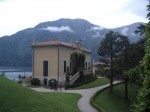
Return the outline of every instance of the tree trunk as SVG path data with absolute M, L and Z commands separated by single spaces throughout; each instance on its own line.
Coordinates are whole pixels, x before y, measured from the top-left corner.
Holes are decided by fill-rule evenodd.
M 126 76 L 125 81 L 125 95 L 124 97 L 127 101 L 128 99 L 128 80 Z
M 124 97 L 127 101 L 128 99 L 128 77 L 126 75 L 124 81 L 125 79 L 125 95 Z M 127 46 L 125 46 L 125 68 L 126 72 L 128 68 L 128 64 L 127 53 Z
M 112 38 L 111 40 L 111 44 L 110 42 L 111 46 L 111 63 L 110 61 L 111 65 L 111 69 L 110 80 L 110 91 L 112 94 L 113 90 L 113 76 L 114 78 L 113 69 L 113 51 Z
M 113 78 L 110 78 L 110 93 L 113 93 Z

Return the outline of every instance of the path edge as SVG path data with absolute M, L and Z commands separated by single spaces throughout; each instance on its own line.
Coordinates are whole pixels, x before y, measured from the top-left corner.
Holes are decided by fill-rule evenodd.
M 105 112 L 105 109 L 104 111 L 101 107 L 100 109 L 95 103 L 94 105 L 94 99 L 97 95 L 110 87 L 110 84 L 109 86 L 102 89 L 98 91 L 92 96 L 90 100 L 90 104 L 99 112 Z M 119 82 L 115 84 L 112 85 L 116 86 L 124 82 Z

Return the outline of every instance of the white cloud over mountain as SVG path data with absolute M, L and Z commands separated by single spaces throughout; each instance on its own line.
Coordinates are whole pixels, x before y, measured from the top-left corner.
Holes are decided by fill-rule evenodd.
M 92 27 L 89 29 L 85 31 L 89 32 L 87 31 L 99 30 L 103 30 L 105 28 L 98 26 L 94 27 Z
M 121 34 L 126 35 L 127 35 L 127 34 L 129 30 L 129 28 L 128 27 L 124 27 L 121 31 Z
M 45 28 L 40 29 L 43 30 L 47 30 L 53 32 L 63 32 L 64 31 L 73 32 L 73 30 L 68 26 L 63 26 L 59 27 L 53 26 L 49 26 Z

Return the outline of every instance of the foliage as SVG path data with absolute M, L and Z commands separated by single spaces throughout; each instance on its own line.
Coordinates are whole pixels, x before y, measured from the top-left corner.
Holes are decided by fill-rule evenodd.
M 5 77 L 6 75 L 3 71 L 0 75 L 1 76 Z
M 142 85 L 143 80 L 142 76 L 143 78 L 143 72 L 144 68 L 140 65 L 138 65 L 134 68 L 130 69 L 129 70 L 124 72 L 124 74 L 128 76 L 129 78 L 129 82 L 131 83 L 135 83 L 139 85 Z
M 134 112 L 149 112 L 150 108 L 150 21 L 146 25 L 145 35 L 146 39 L 147 39 L 146 44 L 145 50 L 146 52 L 142 62 L 141 61 L 140 65 L 143 66 L 144 70 L 143 68 L 143 73 L 142 77 L 143 81 L 141 89 L 140 89 L 137 97 L 137 101 L 138 101 L 136 105 L 135 106 Z M 147 18 L 150 20 L 150 4 L 146 7 L 148 7 L 148 11 Z
M 137 31 L 136 29 L 135 33 L 140 33 L 140 35 L 143 35 L 144 34 L 146 29 L 145 28 L 146 26 L 142 24 L 141 24 L 137 27 Z
M 86 74 L 88 75 L 83 75 L 83 81 L 81 82 L 79 78 L 73 85 L 70 85 L 70 88 L 75 88 L 81 86 L 81 85 L 89 83 L 97 79 L 97 77 L 92 74 Z
M 115 65 L 114 69 L 114 73 L 118 75 L 118 74 L 122 75 L 125 70 L 131 69 L 137 66 L 143 58 L 144 56 L 144 47 L 145 39 L 143 39 L 141 38 L 140 40 L 135 43 L 133 43 L 129 45 L 128 46 L 125 52 L 125 50 L 122 50 L 122 52 L 120 52 L 114 60 L 114 67 Z M 130 74 L 130 75 L 134 76 L 131 74 Z M 126 60 L 124 59 L 127 58 Z M 131 79 L 131 76 L 130 77 Z
M 55 83 L 56 84 L 57 84 L 57 80 L 55 79 L 51 79 L 48 81 L 49 87 L 53 87 Z
M 31 83 L 33 85 L 40 85 L 40 80 L 37 78 L 32 78 Z
M 81 69 L 81 72 L 84 68 L 85 60 L 85 55 L 82 53 L 78 53 L 78 66 L 79 72 Z
M 76 52 L 72 53 L 70 57 L 70 61 L 72 62 L 72 66 L 71 69 L 72 71 L 71 70 L 72 74 L 78 73 L 77 72 L 84 69 L 85 59 L 85 55 L 83 53 L 79 53 Z
M 72 62 L 71 71 L 72 69 L 71 73 L 72 72 L 71 74 L 73 75 L 79 71 L 79 75 L 80 77 L 79 78 L 81 83 L 83 80 L 83 73 L 85 61 L 85 55 L 83 53 L 79 53 L 75 52 L 73 53 L 72 53 L 70 57 L 70 61 Z
M 127 37 L 116 32 L 110 31 L 110 32 L 106 34 L 104 39 L 101 41 L 101 45 L 98 50 L 98 54 L 101 56 L 109 57 L 110 59 L 110 74 L 109 72 L 108 77 L 110 80 L 110 92 L 112 92 L 113 86 L 113 80 L 115 76 L 114 73 L 114 69 L 118 69 L 116 68 L 118 67 L 114 66 L 114 61 L 116 54 L 117 56 L 119 52 L 120 54 L 120 50 L 121 52 L 123 48 L 124 49 L 127 46 L 129 45 L 129 41 Z
M 77 103 L 81 96 L 77 94 L 73 94 L 55 93 L 57 94 L 49 93 L 50 92 L 46 93 L 33 91 L 33 90 L 27 87 L 25 87 L 19 84 L 9 80 L 5 78 L 0 76 L 0 112 L 80 112 L 78 108 L 77 107 Z
M 77 67 L 78 63 L 77 59 L 78 61 L 78 56 L 77 52 L 73 52 L 75 53 L 72 53 L 70 57 L 70 60 L 72 63 L 71 71 L 72 69 L 71 74 L 75 74 L 78 70 Z

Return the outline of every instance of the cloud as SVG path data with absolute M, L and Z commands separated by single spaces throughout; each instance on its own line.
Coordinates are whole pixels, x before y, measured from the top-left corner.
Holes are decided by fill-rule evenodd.
M 3 2 L 7 0 L 5 0 L 0 0 L 0 2 Z
M 121 34 L 126 35 L 127 35 L 127 34 L 129 30 L 129 29 L 130 28 L 126 27 L 121 30 Z
M 146 12 L 147 8 L 146 5 L 148 5 L 148 0 L 130 0 L 130 1 L 127 6 L 122 10 L 127 11 L 135 15 L 145 18 L 147 14 L 147 10 Z
M 1 29 L 5 29 L 3 31 L 3 33 L 0 29 L 0 36 L 4 35 L 5 34 L 11 34 L 15 33 L 15 32 L 26 28 L 33 27 L 38 24 L 42 22 L 49 21 L 53 21 L 62 18 L 72 18 L 70 19 L 80 18 L 85 19 L 94 24 L 102 26 L 106 28 L 114 28 L 130 24 L 136 22 L 147 22 L 146 17 L 147 12 L 146 11 L 146 5 L 148 5 L 148 1 L 146 0 L 0 0 L 0 9 L 1 19 L 0 23 Z
M 132 37 L 133 36 L 135 36 L 137 35 L 133 32 L 131 32 Z
M 99 32 L 95 32 L 97 33 L 91 37 L 94 38 L 100 38 L 100 36 L 101 36 Z
M 91 28 L 85 31 L 89 32 L 87 31 L 92 31 L 95 30 L 93 31 L 98 30 L 103 30 L 105 28 L 98 26 L 94 27 L 91 27 Z
M 47 30 L 51 32 L 65 32 L 63 31 L 73 32 L 73 30 L 68 26 L 63 26 L 59 27 L 53 26 L 49 26 L 45 28 L 42 28 L 42 30 Z

